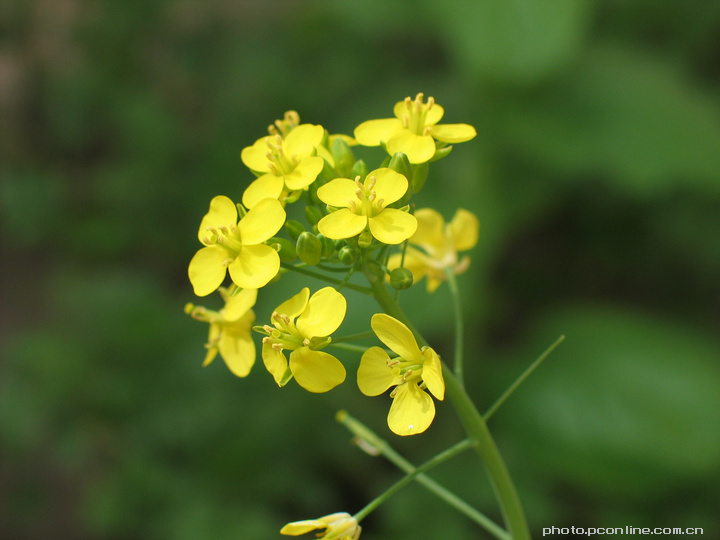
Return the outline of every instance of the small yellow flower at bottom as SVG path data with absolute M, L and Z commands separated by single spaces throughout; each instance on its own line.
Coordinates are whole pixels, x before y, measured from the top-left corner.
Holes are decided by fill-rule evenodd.
M 336 331 L 344 319 L 347 307 L 347 302 L 343 295 L 331 287 L 322 288 L 310 297 L 308 287 L 276 308 L 272 315 L 272 322 L 274 327 L 267 325 L 257 330 L 266 334 L 262 347 L 262 357 L 265 365 L 279 386 L 284 386 L 293 376 L 300 386 L 311 392 L 318 393 L 326 392 L 345 381 L 346 372 L 342 363 L 335 357 L 319 350 L 331 343 L 330 334 Z M 285 356 L 283 350 L 290 350 L 289 363 Z
M 424 432 L 431 424 L 435 415 L 435 404 L 425 389 L 438 399 L 443 401 L 445 388 L 440 359 L 433 349 L 428 347 L 419 348 L 413 334 L 406 325 L 386 314 L 374 314 L 371 321 L 371 327 L 380 340 L 400 357 L 392 359 L 381 347 L 372 347 L 363 354 L 357 374 L 357 382 L 362 393 L 368 396 L 376 396 L 395 386 L 390 395 L 394 399 L 388 415 L 388 426 L 395 434 L 403 436 L 412 435 Z
M 284 535 L 297 536 L 316 530 L 321 530 L 316 535 L 319 540 L 358 540 L 362 529 L 358 524 L 355 518 L 347 513 L 343 512 L 325 516 L 315 520 L 307 520 L 288 523 L 281 529 L 280 533 Z
M 219 311 L 209 310 L 201 306 L 187 305 L 185 309 L 193 318 L 209 323 L 210 327 L 206 355 L 203 366 L 209 365 L 219 352 L 229 369 L 238 377 L 246 377 L 255 363 L 256 353 L 255 345 L 251 336 L 251 328 L 256 316 L 251 308 L 256 303 L 257 289 L 244 289 L 234 296 L 230 296 L 226 289 L 221 287 L 220 291 L 225 300 L 225 307 Z

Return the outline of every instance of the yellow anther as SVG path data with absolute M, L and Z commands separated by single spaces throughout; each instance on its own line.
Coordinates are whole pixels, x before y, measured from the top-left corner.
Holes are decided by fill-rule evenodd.
M 223 265 L 221 266 L 227 266 L 232 263 L 235 259 L 231 258 L 226 258 L 228 259 L 224 259 L 221 264 Z
M 303 346 L 307 347 L 308 346 L 311 344 L 310 339 L 306 338 L 303 341 Z
M 430 110 L 434 104 L 435 102 L 434 98 L 431 96 L 429 96 L 427 102 L 427 110 Z
M 274 328 L 269 325 L 263 325 L 263 330 L 270 334 L 271 333 L 273 332 Z
M 368 190 L 372 190 L 376 183 L 376 177 L 374 176 L 370 176 L 367 181 L 367 188 Z
M 283 319 L 281 320 L 287 324 L 289 324 L 291 321 L 290 317 L 286 314 L 280 314 L 280 318 Z
M 280 343 L 274 343 L 271 346 L 274 350 L 278 351 L 282 351 L 283 349 L 283 345 Z
M 262 343 L 264 344 L 268 344 L 266 343 L 270 342 L 271 338 L 266 336 L 262 338 Z
M 368 201 L 373 202 L 376 198 L 377 196 L 375 191 L 372 191 L 368 197 Z

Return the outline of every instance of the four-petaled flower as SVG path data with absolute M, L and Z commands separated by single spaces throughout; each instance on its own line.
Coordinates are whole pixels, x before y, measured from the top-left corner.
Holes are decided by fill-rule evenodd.
M 209 310 L 201 306 L 186 305 L 186 310 L 193 318 L 210 323 L 210 327 L 206 354 L 203 366 L 209 365 L 219 352 L 229 369 L 239 377 L 247 376 L 255 362 L 256 352 L 255 345 L 251 337 L 251 327 L 255 319 L 255 315 L 252 309 L 257 297 L 257 289 L 244 289 L 232 296 L 223 288 L 219 289 L 225 301 L 225 307 L 219 311 Z
M 368 396 L 376 396 L 395 386 L 390 395 L 393 399 L 388 416 L 388 425 L 394 433 L 403 436 L 421 433 L 429 427 L 435 417 L 435 406 L 431 397 L 425 391 L 426 387 L 439 401 L 444 399 L 445 384 L 443 379 L 441 361 L 433 349 L 428 347 L 419 348 L 414 336 L 407 326 L 387 314 L 381 313 L 372 316 L 371 327 L 379 339 L 400 357 L 392 359 L 381 347 L 372 347 L 363 354 L 357 374 L 357 382 L 362 393 Z
M 212 199 L 209 212 L 202 219 L 198 233 L 199 240 L 206 246 L 198 251 L 189 263 L 188 274 L 196 295 L 205 296 L 216 290 L 222 284 L 228 270 L 232 280 L 238 287 L 256 289 L 264 286 L 278 273 L 280 262 L 277 251 L 263 243 L 277 233 L 284 223 L 286 214 L 279 201 L 275 199 L 265 199 L 259 203 L 238 221 L 237 206 L 226 196 L 217 196 Z
M 279 386 L 284 386 L 293 376 L 300 386 L 311 392 L 319 393 L 328 391 L 343 382 L 346 376 L 345 368 L 337 358 L 318 349 L 325 347 L 331 342 L 330 334 L 336 331 L 344 319 L 347 307 L 347 303 L 343 295 L 331 287 L 324 287 L 311 296 L 307 287 L 299 293 L 280 305 L 272 314 L 272 322 L 274 327 L 267 325 L 262 328 L 267 337 L 263 338 L 262 357 L 265 365 Z M 289 363 L 282 350 L 290 350 Z
M 325 516 L 315 520 L 307 520 L 288 523 L 280 531 L 282 535 L 298 536 L 316 530 L 321 530 L 316 535 L 319 540 L 358 540 L 361 532 L 361 528 L 358 524 L 356 519 L 347 513 L 342 512 Z
M 318 188 L 317 196 L 329 206 L 339 208 L 321 219 L 318 224 L 319 231 L 328 238 L 335 239 L 350 238 L 359 234 L 368 228 L 373 237 L 386 244 L 398 244 L 411 237 L 417 227 L 417 219 L 403 210 L 386 207 L 402 198 L 408 188 L 408 181 L 404 176 L 388 168 L 381 168 L 370 172 L 362 184 L 359 175 L 354 181 L 347 178 L 337 178 Z
M 457 210 L 450 223 L 445 224 L 442 216 L 435 210 L 428 208 L 417 210 L 414 214 L 418 222 L 418 227 L 414 235 L 409 239 L 410 243 L 422 249 L 407 247 L 403 265 L 412 272 L 414 281 L 418 282 L 423 276 L 427 276 L 427 291 L 432 294 L 447 277 L 445 271 L 450 267 L 455 274 L 463 273 L 469 267 L 470 259 L 467 255 L 459 261 L 458 252 L 471 249 L 477 243 L 479 231 L 479 221 L 474 214 L 461 208 Z M 400 254 L 395 254 L 388 260 L 388 268 L 392 270 L 400 266 L 402 257 Z
M 409 96 L 394 106 L 395 118 L 372 120 L 361 123 L 354 131 L 355 138 L 363 146 L 377 146 L 384 142 L 386 149 L 391 156 L 400 151 L 406 154 L 410 163 L 423 163 L 428 161 L 434 156 L 436 149 L 435 140 L 450 144 L 468 141 L 476 136 L 476 128 L 467 124 L 447 124 L 437 125 L 444 113 L 444 109 L 431 97 L 423 104 L 423 93 L 418 93 L 414 102 Z
M 280 132 L 259 139 L 251 146 L 244 148 L 241 153 L 242 162 L 252 170 L 261 174 L 244 192 L 242 202 L 247 208 L 252 208 L 265 198 L 284 199 L 294 192 L 299 195 L 300 191 L 308 187 L 317 177 L 324 167 L 324 160 L 316 154 L 324 135 L 324 129 L 321 125 L 303 124 L 293 128 L 284 138 Z

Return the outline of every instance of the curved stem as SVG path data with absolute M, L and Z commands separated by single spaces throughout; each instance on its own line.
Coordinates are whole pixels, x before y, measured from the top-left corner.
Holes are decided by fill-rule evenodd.
M 445 272 L 453 300 L 454 313 L 455 319 L 455 336 L 454 359 L 453 366 L 455 375 L 460 385 L 464 387 L 463 372 L 464 344 L 464 325 L 462 309 L 459 291 L 455 274 L 452 267 L 446 267 Z
M 451 370 L 443 363 L 443 375 L 445 382 L 447 395 L 456 412 L 469 438 L 477 443 L 475 448 L 485 464 L 508 530 L 513 540 L 530 540 L 530 534 L 522 506 L 508 470 L 490 433 L 485 422 L 465 390 Z M 387 313 L 407 325 L 415 335 L 419 345 L 427 345 L 426 341 L 410 322 L 392 296 L 385 285 L 370 269 L 366 267 L 365 271 L 377 302 Z

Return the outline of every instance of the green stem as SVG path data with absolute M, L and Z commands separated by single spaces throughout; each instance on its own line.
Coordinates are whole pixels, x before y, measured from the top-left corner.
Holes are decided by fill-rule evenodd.
M 510 396 L 535 370 L 560 344 L 566 338 L 562 334 L 551 346 L 547 348 L 495 402 L 483 416 L 484 420 L 487 422 L 490 418 Z
M 483 418 L 461 384 L 449 368 L 443 363 L 443 376 L 445 380 L 446 392 L 469 438 L 476 442 L 476 450 L 485 464 L 507 527 L 513 540 L 530 540 L 530 534 L 520 499 L 504 462 Z M 376 300 L 386 313 L 406 324 L 415 335 L 420 345 L 427 345 L 426 341 L 410 322 L 383 283 L 367 266 L 365 271 Z
M 366 346 L 357 345 L 349 343 L 337 343 L 333 340 L 328 346 L 333 347 L 344 350 L 355 352 L 359 352 L 364 353 L 369 348 Z
M 455 336 L 454 359 L 453 368 L 454 366 L 454 372 L 459 384 L 464 387 L 463 370 L 464 346 L 464 326 L 463 315 L 459 291 L 455 274 L 452 267 L 446 267 L 445 272 L 453 300 L 454 313 L 455 319 Z
M 293 271 L 340 286 L 366 294 L 372 294 L 372 290 L 366 287 L 350 283 L 345 282 L 308 269 L 304 267 L 294 265 L 290 263 L 282 262 L 281 260 L 281 266 L 289 270 Z
M 485 529 L 499 540 L 510 540 L 509 534 L 493 521 L 437 482 L 422 473 L 440 462 L 435 461 L 438 457 L 417 468 L 399 454 L 384 440 L 379 437 L 368 428 L 344 411 L 339 411 L 337 415 L 338 421 L 344 424 L 352 433 L 371 446 L 372 450 L 382 453 L 385 457 L 408 475 L 391 487 L 388 491 L 393 490 L 390 495 L 405 485 L 410 479 L 414 479 L 424 487 Z M 439 456 L 452 452 L 452 454 L 445 457 L 443 461 L 453 455 L 474 445 L 472 441 L 466 439 Z M 377 499 L 356 514 L 364 517 L 386 499 L 375 505 Z
M 356 341 L 374 337 L 375 335 L 373 331 L 369 331 L 361 333 L 338 337 L 333 337 L 332 342 L 335 344 L 343 342 Z

